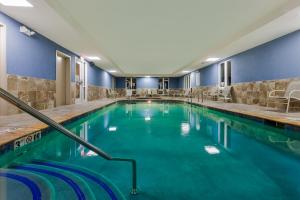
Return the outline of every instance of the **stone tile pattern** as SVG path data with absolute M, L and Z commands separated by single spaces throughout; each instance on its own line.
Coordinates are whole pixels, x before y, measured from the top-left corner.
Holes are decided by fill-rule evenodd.
M 268 98 L 269 93 L 273 90 L 286 90 L 288 85 L 291 81 L 298 80 L 300 80 L 300 78 L 293 78 L 291 79 L 270 80 L 262 81 L 251 82 L 237 83 L 232 85 L 232 87 L 231 94 L 233 99 L 233 103 L 239 103 L 243 104 L 252 105 L 267 106 Z M 210 86 L 206 87 L 203 87 L 195 89 L 193 89 L 193 94 L 196 95 L 199 91 L 199 89 L 202 90 L 206 91 L 210 90 L 215 86 Z M 270 108 L 271 107 L 275 107 L 281 109 L 285 108 L 285 106 L 281 104 L 269 103 Z M 291 107 L 300 107 L 300 103 L 295 103 L 291 105 L 293 106 Z
M 55 94 L 56 88 L 55 81 L 51 80 L 42 79 L 27 77 L 13 75 L 7 74 L 7 87 L 8 91 L 15 95 L 17 97 L 24 101 L 31 106 L 39 110 L 53 108 L 55 104 Z M 8 110 L 8 114 L 16 114 L 21 112 L 19 109 L 12 105 L 9 105 Z
M 88 101 L 92 101 L 101 99 L 106 98 L 107 98 L 108 94 L 108 93 L 107 89 L 99 86 L 89 85 L 88 86 Z
M 119 97 L 125 97 L 126 95 L 126 90 L 123 88 L 117 88 L 115 90 L 118 98 Z
M 55 107 L 55 102 L 56 84 L 55 80 L 50 80 L 30 77 L 20 76 L 8 74 L 7 77 L 7 87 L 8 91 L 28 104 L 36 109 L 41 110 L 53 108 Z M 8 107 L 8 115 L 21 113 L 22 111 L 14 106 L 9 104 Z M 75 104 L 75 84 L 73 81 L 71 84 L 71 104 Z
M 75 97 L 76 93 L 76 83 L 75 82 L 71 82 L 71 104 L 75 104 L 75 100 L 76 96 Z

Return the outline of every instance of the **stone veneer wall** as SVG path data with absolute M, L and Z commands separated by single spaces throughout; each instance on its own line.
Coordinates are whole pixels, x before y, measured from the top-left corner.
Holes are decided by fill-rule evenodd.
M 300 78 L 293 78 L 289 79 L 271 80 L 262 81 L 250 82 L 238 83 L 232 84 L 232 88 L 231 93 L 233 100 L 234 103 L 238 103 L 252 105 L 267 106 L 268 98 L 268 94 L 273 90 L 286 90 L 288 85 L 291 81 L 298 80 L 300 80 Z M 270 103 L 269 106 L 272 107 L 276 107 L 280 109 L 286 107 L 279 104 Z M 199 88 L 205 91 L 212 89 L 215 86 L 207 86 Z M 195 94 L 198 92 L 197 89 L 193 89 L 193 93 Z M 300 107 L 300 104 L 295 104 L 291 107 L 295 106 Z
M 124 88 L 116 88 L 115 90 L 117 94 L 117 97 L 125 97 L 126 95 L 126 89 Z
M 97 99 L 107 98 L 107 89 L 100 86 L 88 85 L 88 101 L 99 100 Z
M 24 101 L 29 105 L 39 110 L 47 109 L 56 107 L 55 106 L 56 80 L 50 80 L 37 78 L 20 76 L 8 74 L 7 77 L 7 90 L 14 95 Z M 21 113 L 22 111 L 16 107 L 8 103 L 8 115 Z M 75 91 L 76 87 L 74 81 L 71 84 L 71 104 L 75 104 Z
M 24 101 L 31 106 L 39 110 L 53 108 L 55 104 L 55 94 L 56 88 L 55 81 L 53 80 L 40 79 L 36 78 L 26 77 L 7 74 L 7 90 L 14 95 Z M 8 114 L 16 114 L 22 112 L 17 108 L 9 103 L 8 110 Z

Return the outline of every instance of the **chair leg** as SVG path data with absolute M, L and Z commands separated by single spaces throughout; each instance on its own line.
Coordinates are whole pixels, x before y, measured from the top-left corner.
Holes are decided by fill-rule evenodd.
M 286 112 L 287 114 L 289 112 L 290 102 L 290 97 L 288 100 Z

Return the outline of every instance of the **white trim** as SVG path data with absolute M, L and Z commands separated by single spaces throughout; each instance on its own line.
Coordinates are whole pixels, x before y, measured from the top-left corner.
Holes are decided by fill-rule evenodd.
M 66 105 L 68 105 L 72 103 L 71 96 L 71 71 L 72 66 L 71 63 L 72 61 L 71 56 L 62 52 L 58 50 L 56 50 L 56 60 L 58 56 L 61 56 L 68 59 L 68 63 L 69 61 L 66 71 L 66 78 L 69 80 L 66 80 Z M 56 80 L 55 78 L 56 84 L 56 92 L 55 106 L 57 106 L 57 102 L 56 101 L 58 97 L 57 93 L 57 89 L 60 87 L 57 82 L 57 59 L 56 62 Z
M 80 66 L 80 76 L 84 75 L 82 76 L 84 76 L 82 84 L 80 87 L 80 98 L 78 99 L 76 98 L 76 94 L 75 95 L 75 103 L 87 102 L 87 94 L 88 90 L 87 77 L 88 79 L 87 72 L 87 62 L 84 60 L 80 58 L 76 57 L 75 60 L 75 86 L 76 84 L 76 64 L 79 64 Z M 80 77 L 81 80 L 82 77 Z M 75 92 L 76 93 L 76 90 Z
M 2 23 L 0 23 L 0 87 L 6 90 L 7 90 L 7 73 L 6 56 L 6 25 Z M 7 108 L 7 102 L 3 101 L 5 100 L 0 99 L 0 115 L 6 115 L 8 111 Z
M 231 59 L 227 59 L 229 60 L 226 60 L 218 64 L 218 86 L 221 86 L 221 65 L 224 64 L 224 86 L 228 86 L 228 73 L 227 75 L 228 71 L 227 69 L 228 65 L 228 61 L 229 62 L 231 63 L 231 72 L 232 70 L 232 65 Z

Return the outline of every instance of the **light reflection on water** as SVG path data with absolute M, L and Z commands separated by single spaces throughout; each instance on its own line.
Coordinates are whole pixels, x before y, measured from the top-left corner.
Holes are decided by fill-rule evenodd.
M 296 171 L 300 168 L 300 144 L 295 132 L 270 127 L 254 121 L 186 104 L 172 104 L 151 102 L 151 104 L 145 103 L 113 105 L 80 120 L 68 125 L 68 127 L 82 138 L 96 145 L 112 155 L 136 158 L 138 162 L 141 186 L 147 193 L 166 195 L 158 199 L 174 199 L 178 198 L 175 191 L 188 195 L 189 199 L 197 199 L 199 192 L 202 188 L 212 194 L 221 183 L 223 189 L 216 190 L 221 194 L 215 194 L 218 200 L 225 195 L 232 196 L 235 192 L 242 191 L 244 196 L 251 197 L 265 193 L 272 199 L 272 194 L 280 195 L 282 190 L 290 195 L 289 197 L 300 197 L 300 192 L 292 188 L 299 187 L 300 173 Z M 124 179 L 127 180 L 128 171 L 123 171 L 117 163 L 112 170 L 112 164 L 102 161 L 90 151 L 77 143 L 58 134 L 54 136 L 50 134 L 35 147 L 40 151 L 31 150 L 31 158 L 53 159 L 65 162 L 71 162 L 84 165 L 87 160 L 93 162 L 86 165 L 92 169 L 96 170 L 103 165 L 102 172 L 118 183 L 120 187 L 126 191 L 126 182 L 118 182 L 119 178 L 115 177 L 116 170 L 122 174 Z M 159 190 L 167 191 L 174 188 L 173 193 L 163 193 Z M 152 184 L 156 182 L 162 183 L 158 186 Z M 180 177 L 178 181 L 175 177 Z M 285 172 L 285 176 L 281 175 Z

